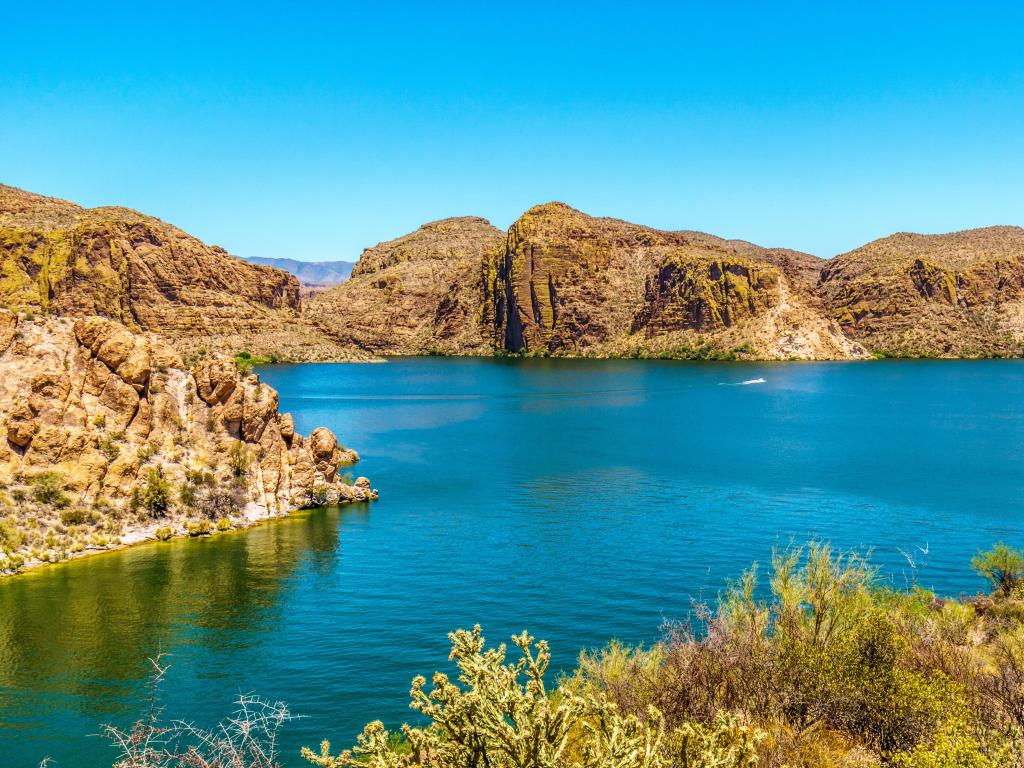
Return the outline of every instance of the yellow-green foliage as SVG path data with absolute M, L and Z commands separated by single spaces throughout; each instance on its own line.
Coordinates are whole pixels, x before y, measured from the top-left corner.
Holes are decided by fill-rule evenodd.
M 1024 603 L 1010 593 L 972 602 L 942 601 L 923 589 L 899 593 L 881 586 L 871 565 L 859 555 L 834 552 L 827 544 L 776 552 L 767 584 L 762 584 L 755 567 L 723 593 L 715 608 L 699 608 L 697 625 L 675 625 L 656 646 L 633 648 L 617 643 L 581 656 L 576 671 L 550 690 L 544 680 L 550 658 L 547 645 L 524 633 L 513 638 L 519 657 L 509 662 L 504 645 L 487 649 L 479 628 L 450 634 L 459 680 L 435 672 L 430 688 L 422 676 L 413 680 L 411 707 L 422 715 L 424 724 L 389 733 L 379 721 L 367 725 L 354 748 L 332 756 L 328 741 L 316 752 L 304 748 L 303 757 L 321 768 L 349 766 L 460 768 L 684 767 L 689 768 L 815 768 L 831 766 L 895 766 L 899 768 L 1020 768 L 1024 754 Z
M 1024 552 L 1012 549 L 1005 545 L 1000 543 L 988 551 L 980 553 L 972 559 L 972 565 L 976 571 L 987 578 L 997 592 L 1004 596 L 1012 594 L 1024 584 Z
M 197 537 L 198 536 L 208 535 L 212 530 L 212 525 L 210 521 L 205 519 L 202 519 L 197 521 L 187 523 L 186 528 L 189 536 Z
M 383 768 L 419 765 L 560 768 L 596 768 L 607 766 L 662 768 L 680 764 L 700 768 L 748 768 L 756 763 L 756 745 L 765 735 L 733 715 L 722 712 L 709 725 L 689 724 L 669 730 L 657 709 L 651 706 L 638 715 L 622 713 L 600 688 L 562 685 L 549 692 L 544 679 L 551 658 L 546 642 L 536 642 L 525 632 L 511 639 L 520 652 L 517 660 L 507 664 L 505 644 L 487 649 L 479 625 L 471 631 L 460 630 L 450 634 L 453 658 L 460 669 L 458 684 L 443 673 L 435 673 L 430 690 L 421 676 L 413 680 L 411 706 L 430 722 L 426 727 L 403 726 L 404 747 L 377 721 L 366 726 L 355 748 L 332 757 L 329 742 L 323 742 L 318 753 L 304 748 L 303 757 L 321 768 L 338 768 L 351 765 L 371 765 Z

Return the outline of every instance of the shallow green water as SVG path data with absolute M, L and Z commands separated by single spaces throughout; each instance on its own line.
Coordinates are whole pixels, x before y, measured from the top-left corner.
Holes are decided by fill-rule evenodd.
M 1002 539 L 1021 546 L 1024 490 L 1024 364 L 1017 362 L 886 362 L 855 364 L 698 364 L 628 361 L 497 361 L 424 358 L 374 365 L 277 366 L 262 371 L 304 431 L 325 423 L 365 456 L 357 471 L 370 476 L 383 495 L 375 505 L 308 513 L 242 533 L 141 547 L 59 566 L 0 582 L 0 766 L 34 766 L 47 754 L 61 766 L 106 767 L 113 756 L 95 734 L 102 722 L 129 723 L 144 707 L 148 656 L 164 651 L 172 664 L 164 690 L 168 714 L 212 723 L 242 691 L 285 700 L 301 718 L 286 727 L 284 746 L 290 765 L 298 765 L 297 748 L 326 736 L 344 745 L 369 718 L 397 723 L 411 715 L 406 706 L 410 678 L 445 663 L 447 630 L 480 622 L 495 642 L 524 627 L 553 642 L 556 664 L 570 665 L 578 650 L 617 637 L 632 641 L 654 640 L 664 619 L 685 618 L 693 598 L 711 598 L 751 560 L 766 560 L 773 546 L 818 535 L 841 545 L 873 548 L 885 575 L 900 585 L 915 581 L 949 594 L 981 588 L 966 563 L 978 548 Z

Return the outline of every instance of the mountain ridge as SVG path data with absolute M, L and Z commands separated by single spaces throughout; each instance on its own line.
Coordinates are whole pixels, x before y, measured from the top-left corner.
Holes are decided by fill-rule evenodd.
M 324 261 L 309 261 L 290 258 L 262 257 L 246 257 L 245 260 L 254 264 L 276 268 L 290 273 L 297 277 L 302 285 L 307 286 L 324 287 L 331 286 L 343 282 L 349 277 L 356 262 L 342 260 Z
M 189 357 L 206 352 L 235 352 L 242 349 L 299 359 L 345 359 L 347 352 L 302 321 L 299 279 L 283 271 L 246 262 L 217 245 L 210 245 L 159 219 L 118 205 L 84 208 L 66 200 L 47 197 L 0 184 L 0 304 L 16 311 L 74 316 L 98 315 L 114 319 L 133 330 L 159 332 Z
M 427 223 L 410 233 L 365 249 L 346 281 L 321 292 L 306 290 L 294 274 L 241 259 L 156 218 L 118 205 L 92 208 L 0 185 L 0 304 L 19 312 L 110 317 L 135 330 L 161 333 L 187 355 L 241 350 L 291 360 L 343 360 L 407 354 L 516 354 L 597 357 L 662 357 L 696 359 L 858 359 L 868 357 L 1019 357 L 1024 355 L 1024 227 L 1001 225 L 939 234 L 895 233 L 828 259 L 692 230 L 668 231 L 609 217 L 593 217 L 557 200 L 531 207 L 504 232 L 479 216 L 458 216 Z

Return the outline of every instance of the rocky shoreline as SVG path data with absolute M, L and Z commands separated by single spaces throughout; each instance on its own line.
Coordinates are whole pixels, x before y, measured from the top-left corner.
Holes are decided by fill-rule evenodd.
M 7 436 L 0 446 L 0 574 L 131 544 L 141 540 L 206 535 L 317 506 L 373 501 L 378 495 L 366 477 L 353 478 L 340 472 L 360 460 L 356 452 L 340 445 L 331 430 L 318 427 L 307 437 L 296 432 L 292 415 L 279 412 L 277 392 L 260 381 L 258 375 L 241 372 L 232 358 L 205 356 L 187 370 L 177 352 L 158 335 L 132 332 L 121 324 L 100 317 L 38 318 L 0 310 L 0 426 Z

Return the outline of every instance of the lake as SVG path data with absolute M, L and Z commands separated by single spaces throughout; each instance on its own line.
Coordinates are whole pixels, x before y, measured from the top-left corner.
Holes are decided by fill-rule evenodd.
M 382 497 L 376 504 L 307 512 L 244 532 L 136 547 L 0 581 L 0 765 L 34 767 L 49 754 L 59 767 L 106 768 L 114 755 L 96 735 L 103 722 L 127 725 L 146 708 L 149 658 L 163 652 L 171 665 L 162 692 L 167 715 L 210 723 L 231 711 L 235 696 L 250 692 L 286 701 L 298 718 L 283 731 L 287 766 L 299 765 L 298 748 L 328 737 L 341 749 L 372 718 L 396 725 L 413 715 L 407 707 L 410 679 L 446 665 L 448 631 L 481 622 L 488 638 L 498 643 L 524 627 L 552 643 L 555 666 L 570 667 L 580 649 L 600 646 L 611 638 L 650 643 L 665 620 L 686 619 L 695 600 L 710 600 L 752 561 L 768 562 L 773 547 L 818 536 L 844 548 L 870 549 L 884 577 L 901 586 L 917 583 L 949 595 L 983 588 L 968 566 L 973 553 L 998 541 L 1024 545 L 1024 363 L 1016 361 L 809 363 L 768 364 L 417 358 L 376 365 L 281 365 L 261 370 L 303 432 L 325 424 L 364 456 L 353 472 L 370 476 Z

